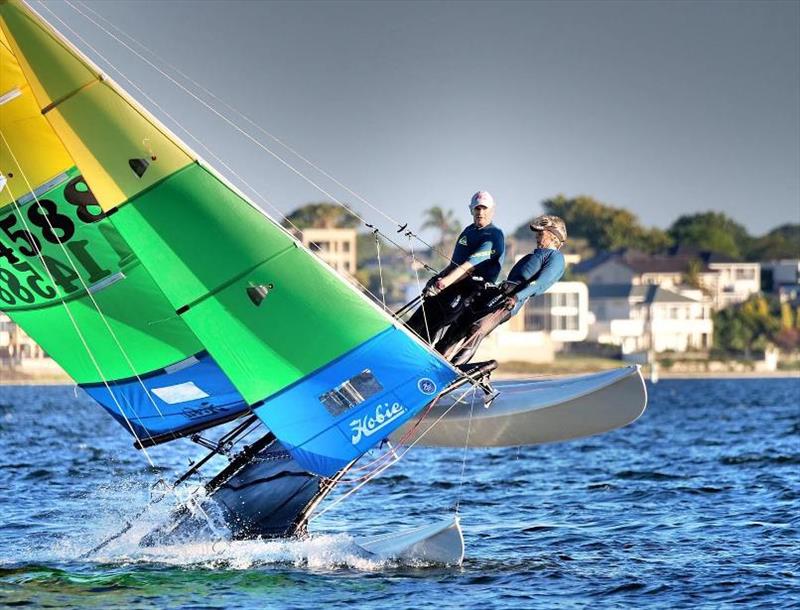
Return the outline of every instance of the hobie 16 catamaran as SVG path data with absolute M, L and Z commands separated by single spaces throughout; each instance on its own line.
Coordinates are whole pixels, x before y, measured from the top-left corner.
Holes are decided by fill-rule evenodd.
M 216 454 L 229 456 L 229 466 L 204 482 L 207 499 L 222 508 L 233 537 L 290 536 L 303 532 L 310 513 L 360 457 L 390 437 L 407 444 L 420 436 L 418 414 L 434 413 L 430 444 L 463 445 L 463 414 L 475 411 L 470 402 L 452 398 L 457 387 L 488 386 L 486 369 L 457 370 L 356 289 L 343 280 L 229 184 L 25 4 L 17 0 L 0 1 L 0 308 L 31 335 L 64 370 L 132 435 L 138 450 L 188 437 L 211 451 L 175 482 L 182 483 Z M 551 441 L 604 431 L 632 421 L 645 409 L 644 387 L 637 368 L 612 374 L 502 388 L 498 398 L 474 420 L 473 445 L 513 445 Z M 364 543 L 364 552 L 458 562 L 464 553 L 457 520 L 447 522 Z M 147 536 L 146 543 L 168 542 L 193 529 L 193 511 L 182 509 L 171 524 Z M 198 433 L 227 423 L 224 434 L 212 442 Z M 604 409 L 592 410 L 594 392 L 604 393 Z M 387 462 L 378 457 L 373 472 Z

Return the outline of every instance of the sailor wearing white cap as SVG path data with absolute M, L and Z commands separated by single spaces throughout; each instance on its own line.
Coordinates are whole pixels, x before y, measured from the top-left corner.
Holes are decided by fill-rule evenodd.
M 406 324 L 423 338 L 433 343 L 439 334 L 459 313 L 466 297 L 476 291 L 481 284 L 469 278 L 479 277 L 486 282 L 495 282 L 500 272 L 505 252 L 504 236 L 502 231 L 492 223 L 495 210 L 495 199 L 486 191 L 478 191 L 471 198 L 469 207 L 474 222 L 466 227 L 459 236 L 449 265 L 426 285 L 423 303 Z

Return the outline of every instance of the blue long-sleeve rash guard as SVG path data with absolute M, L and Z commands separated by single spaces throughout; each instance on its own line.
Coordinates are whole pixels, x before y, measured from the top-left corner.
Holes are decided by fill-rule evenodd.
M 565 262 L 563 254 L 557 250 L 546 248 L 537 248 L 531 253 L 523 257 L 513 266 L 507 278 L 509 282 L 524 283 L 529 282 L 526 287 L 516 293 L 517 303 L 512 312 L 514 316 L 528 299 L 535 295 L 542 294 L 563 276 L 565 269 Z
M 500 273 L 505 254 L 504 233 L 492 223 L 480 229 L 472 224 L 463 230 L 458 239 L 451 259 L 454 264 L 459 265 L 467 261 L 472 264 L 474 268 L 473 275 L 483 277 L 485 281 L 495 282 Z

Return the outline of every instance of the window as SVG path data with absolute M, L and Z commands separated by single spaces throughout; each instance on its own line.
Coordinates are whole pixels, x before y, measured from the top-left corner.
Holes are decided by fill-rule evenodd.
M 322 395 L 318 398 L 331 415 L 336 417 L 348 411 L 372 396 L 382 391 L 383 387 L 368 368 L 362 372 Z
M 737 280 L 751 280 L 755 278 L 755 270 L 751 268 L 737 268 L 735 272 L 735 276 Z
M 330 245 L 328 241 L 310 241 L 309 244 L 309 248 L 313 251 L 327 252 L 330 249 Z
M 545 326 L 546 317 L 543 314 L 532 311 L 526 311 L 525 320 L 525 330 L 535 331 L 548 330 Z
M 348 241 L 346 241 L 342 243 L 342 251 L 346 253 L 349 253 L 350 251 L 350 242 Z

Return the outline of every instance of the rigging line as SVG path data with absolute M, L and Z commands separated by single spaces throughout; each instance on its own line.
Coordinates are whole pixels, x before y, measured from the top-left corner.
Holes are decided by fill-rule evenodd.
M 472 396 L 470 402 L 470 412 L 463 453 L 457 498 L 455 506 L 455 512 L 457 516 L 459 513 L 461 500 L 462 496 L 463 486 L 467 456 L 467 450 L 469 446 L 469 440 L 470 436 L 475 404 L 475 394 L 478 386 L 474 384 L 471 392 Z
M 380 246 L 379 233 L 377 229 L 373 229 L 373 232 L 375 239 L 376 248 L 380 282 L 380 292 L 384 311 L 388 311 L 386 304 L 385 292 L 383 276 L 382 270 L 381 253 Z
M 232 122 L 195 95 L 166 74 L 126 44 L 96 22 L 76 8 L 69 0 L 65 0 L 68 5 L 81 15 L 134 54 L 178 86 L 181 89 L 194 98 L 214 113 L 231 125 Z M 45 7 L 47 11 L 74 35 L 99 56 L 119 74 L 129 82 L 133 84 L 122 72 L 115 68 L 112 63 L 108 60 L 91 45 L 60 18 L 52 12 L 49 8 Z M 329 196 L 343 208 L 357 218 L 368 227 L 368 223 L 351 208 L 326 192 L 325 190 L 318 187 L 321 191 Z M 240 132 L 268 152 L 285 163 L 282 159 L 266 147 L 255 140 L 240 128 L 233 125 L 236 130 Z M 381 233 L 385 240 L 392 244 L 406 254 L 410 254 L 402 246 L 385 234 Z M 293 168 L 294 167 L 288 166 L 294 171 L 312 184 L 314 183 Z M 420 262 L 423 266 L 435 273 L 437 271 L 421 261 Z M 365 291 L 377 301 L 377 299 L 373 293 L 365 288 Z M 410 242 L 413 235 L 409 230 L 406 234 Z M 404 225 L 398 232 L 403 231 L 406 225 Z M 426 344 L 429 350 L 433 352 L 432 348 Z M 412 260 L 416 260 L 412 252 Z M 137 87 L 137 90 L 142 90 Z
M 291 223 L 294 228 L 300 231 L 280 210 L 265 198 L 238 173 L 213 152 L 161 106 L 148 94 L 117 68 L 99 51 L 59 17 L 47 8 L 50 14 L 56 19 L 78 39 L 91 50 L 118 75 L 134 88 L 160 111 L 172 121 L 176 126 L 233 175 L 257 198 L 274 210 L 285 220 Z M 360 216 L 346 204 L 340 201 L 322 189 L 319 189 L 366 226 L 372 227 L 364 218 Z M 400 244 L 378 230 L 381 236 L 405 254 L 410 255 Z M 356 279 L 359 284 L 378 302 L 377 297 Z M 130 48 L 111 34 L 109 35 L 127 48 Z M 425 263 L 420 261 L 426 268 L 437 272 Z M 96 23 L 78 11 L 82 15 L 97 25 Z M 190 96 L 195 97 L 188 91 L 183 88 Z M 162 73 L 156 66 L 152 67 Z M 170 80 L 170 76 L 164 75 Z
M 86 283 L 80 274 L 72 258 L 67 251 L 63 243 L 59 239 L 59 244 L 64 255 L 78 278 L 78 280 L 88 296 L 102 321 L 115 343 L 128 366 L 142 388 L 146 397 L 162 420 L 164 416 L 160 408 L 154 400 L 149 390 L 138 373 L 127 352 L 116 334 L 112 328 Z M 40 0 L 40 4 L 53 16 L 66 26 L 64 22 L 47 7 Z M 44 215 L 50 229 L 53 229 L 48 216 Z M 132 410 L 141 424 L 137 411 L 133 408 Z M 38 197 L 34 195 L 37 205 L 41 210 Z M 30 183 L 26 177 L 26 182 L 32 191 Z M 152 437 L 148 431 L 148 436 L 152 441 Z
M 413 447 L 458 404 L 459 404 L 469 392 L 465 392 L 449 407 L 418 437 L 401 453 L 393 460 L 375 471 L 371 476 L 354 487 L 338 498 L 318 513 L 308 518 L 310 522 L 320 517 L 339 504 L 345 499 L 360 489 L 371 480 L 402 459 L 409 450 Z
M 397 226 L 403 228 L 407 226 L 386 213 L 313 162 L 287 143 L 264 128 L 242 112 L 187 75 L 177 67 L 163 58 L 141 42 L 127 33 L 87 5 L 79 1 L 75 2 L 99 18 L 105 23 L 157 60 L 175 72 L 198 89 L 239 117 L 258 131 L 278 144 L 326 178 Z M 441 249 L 428 243 L 418 235 L 414 233 L 412 235 L 421 243 L 446 260 L 453 262 Z
M 281 220 L 289 223 L 299 234 L 303 231 L 294 223 L 276 206 L 256 189 L 250 183 L 177 120 L 146 92 L 117 68 L 100 52 L 60 18 L 47 9 L 56 19 L 78 39 L 98 56 L 106 65 L 123 79 L 141 95 L 168 118 L 176 127 L 201 148 L 213 159 L 223 167 L 233 176 L 255 197 L 277 213 Z M 381 300 L 364 284 L 351 274 L 346 275 L 354 281 L 377 302 Z M 321 245 L 312 242 L 309 247 L 321 253 Z M 383 237 L 403 250 L 399 245 L 378 231 Z M 365 223 L 369 227 L 373 226 Z M 384 300 L 384 310 L 386 308 Z
M 99 51 L 59 17 L 47 9 L 56 19 L 78 39 L 98 56 L 104 63 L 151 103 L 161 112 L 179 129 L 240 182 L 255 197 L 277 213 L 283 221 L 287 222 L 298 232 L 303 233 L 294 222 L 276 206 L 256 189 L 251 184 L 186 128 L 146 92 L 117 68 Z M 359 286 L 377 302 L 379 301 L 378 296 L 371 292 L 368 287 L 359 281 L 355 276 L 348 274 Z M 312 243 L 311 247 L 322 253 L 320 244 Z
M 356 212 L 353 208 L 336 197 L 287 161 L 238 125 L 157 66 L 133 48 L 89 16 L 82 12 L 69 0 L 65 0 L 66 4 L 159 73 L 239 133 L 248 140 L 268 154 L 305 181 L 348 212 L 365 225 L 369 224 L 366 219 Z M 74 34 L 78 35 L 64 21 L 47 9 L 57 19 Z M 384 235 L 386 239 L 401 249 L 400 245 L 393 241 L 388 236 Z M 84 39 L 78 36 L 83 43 L 87 44 Z M 96 49 L 88 45 L 95 53 L 97 53 Z
M 150 96 L 145 93 L 120 71 L 114 67 L 112 63 L 108 60 L 91 45 L 72 28 L 67 24 L 61 18 L 56 15 L 46 7 L 44 7 L 46 10 L 77 38 L 82 41 L 85 45 L 97 54 L 107 64 L 117 73 L 145 96 L 160 109 L 157 103 L 154 102 Z M 378 298 L 365 286 L 359 282 L 356 277 L 350 276 L 354 279 L 357 284 L 361 285 L 364 291 L 369 295 L 378 303 Z M 399 244 L 387 236 L 385 234 L 381 233 L 386 240 L 398 248 L 398 249 L 406 254 L 409 254 Z M 366 225 L 368 224 L 350 208 L 346 205 L 338 202 L 340 206 L 352 214 L 360 220 Z M 78 13 L 82 15 L 116 40 L 116 37 L 109 33 L 100 26 L 98 24 L 75 9 Z M 262 198 L 261 197 L 256 190 L 240 177 L 239 177 L 240 181 L 247 185 L 250 190 L 255 193 L 258 198 Z M 277 210 L 279 214 L 285 218 L 291 225 L 297 229 L 296 225 L 295 225 L 276 208 L 269 203 L 267 204 Z M 188 134 L 189 132 L 184 128 L 173 118 L 171 120 L 177 124 L 180 128 Z M 220 160 L 233 174 L 238 176 L 238 174 L 229 168 L 229 166 Z M 437 272 L 425 263 L 421 263 L 426 268 L 432 271 Z M 121 41 L 117 41 L 127 48 L 130 48 Z M 190 134 L 189 135 L 193 139 L 199 142 L 199 140 Z M 204 149 L 209 150 L 206 146 L 201 143 L 201 145 Z M 219 157 L 211 153 L 215 158 L 219 159 Z M 191 96 L 191 92 L 187 92 L 190 96 Z M 160 72 L 161 71 L 154 67 L 154 68 Z M 401 230 L 405 228 L 406 227 L 401 227 Z M 133 50 L 132 52 L 138 56 Z M 397 315 L 393 317 L 397 319 Z M 433 351 L 430 347 L 429 351 Z M 169 116 L 168 113 L 164 113 Z M 256 207 L 253 203 L 253 207 Z M 168 80 L 170 78 L 167 76 Z M 181 88 L 185 90 L 182 86 Z M 74 9 L 74 5 L 72 8 Z M 162 108 L 162 112 L 164 112 Z
M 409 235 L 408 238 L 412 256 L 412 267 L 415 273 L 418 291 L 419 294 L 422 294 L 422 291 L 418 267 L 413 263 L 417 260 L 414 253 L 413 244 Z M 430 331 L 427 318 L 427 311 L 425 307 L 425 298 L 423 297 L 420 307 L 422 308 L 422 315 L 427 338 L 427 343 L 430 344 L 431 340 Z
M 34 248 L 37 252 L 40 261 L 61 302 L 79 338 L 102 381 L 135 439 L 140 440 L 124 410 L 114 394 L 87 341 L 80 329 L 63 295 L 60 287 L 55 281 L 50 269 L 44 260 L 44 256 L 39 248 Z M 29 189 L 40 211 L 42 210 L 40 200 L 7 140 L 2 130 L 0 130 L 0 137 Z M 5 184 L 17 213 L 22 220 L 25 230 L 32 235 L 30 228 L 12 191 L 7 181 Z M 79 278 L 81 279 L 76 267 L 67 253 L 63 243 L 59 240 L 61 247 Z M 151 467 L 155 469 L 155 465 L 147 451 L 143 449 L 144 454 Z M 50 230 L 55 231 L 47 214 L 42 214 L 46 220 Z M 89 292 L 84 282 L 84 288 Z M 98 313 L 103 316 L 98 307 Z
M 131 372 L 136 379 L 155 410 L 163 420 L 164 416 L 161 410 L 152 397 L 148 389 L 144 384 L 129 356 L 118 337 L 112 328 L 78 269 L 74 261 L 67 250 L 64 244 L 59 240 L 58 242 L 62 252 L 66 258 L 76 275 L 80 283 L 120 352 Z M 50 229 L 54 230 L 48 215 L 44 214 L 43 215 Z M 37 207 L 41 208 L 38 197 L 34 193 L 34 197 L 36 201 Z M 30 182 L 25 178 L 29 188 L 33 191 Z M 22 217 L 24 224 L 26 220 Z M 49 8 L 47 10 L 52 13 Z

